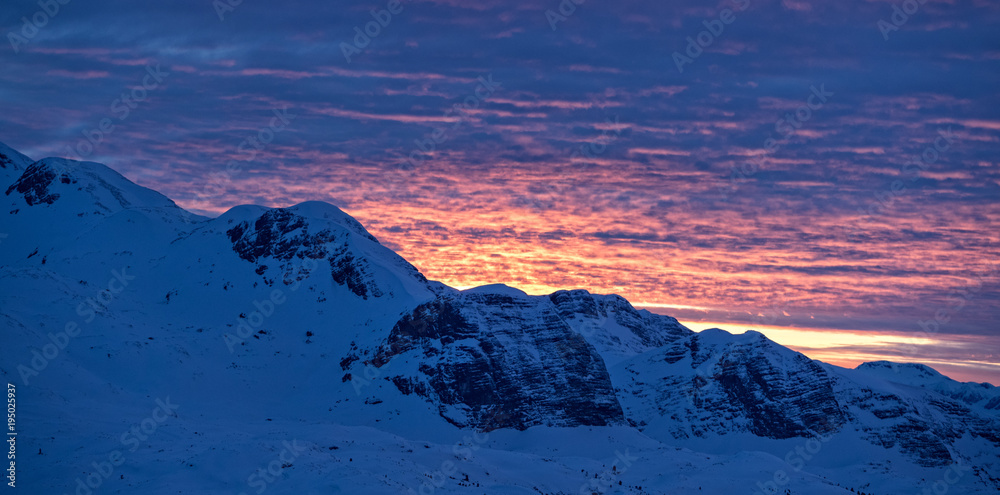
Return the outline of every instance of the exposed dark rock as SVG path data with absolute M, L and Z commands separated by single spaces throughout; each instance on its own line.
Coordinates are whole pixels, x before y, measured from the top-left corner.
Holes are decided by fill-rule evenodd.
M 226 231 L 235 252 L 244 260 L 259 264 L 255 271 L 264 277 L 269 265 L 262 263 L 263 259 L 273 259 L 280 263 L 283 282 L 288 286 L 303 277 L 296 271 L 301 264 L 294 261 L 305 259 L 319 260 L 326 259 L 330 265 L 332 278 L 337 284 L 346 286 L 360 298 L 380 297 L 384 294 L 369 275 L 368 260 L 356 258 L 349 248 L 347 232 L 337 233 L 328 228 L 311 234 L 308 222 L 303 218 L 285 209 L 273 209 L 264 213 L 252 223 L 243 221 Z M 271 281 L 265 277 L 265 282 L 271 285 Z
M 420 306 L 397 322 L 386 342 L 377 351 L 372 364 L 392 370 L 389 360 L 410 357 L 422 361 L 415 376 L 395 375 L 391 380 L 405 394 L 417 393 L 438 406 L 441 416 L 456 425 L 486 429 L 507 428 L 525 429 L 537 425 L 571 426 L 621 424 L 625 420 L 602 359 L 595 349 L 584 341 L 568 350 L 559 346 L 560 342 L 577 337 L 547 298 L 518 298 L 497 294 L 463 294 L 442 297 Z
M 368 284 L 367 269 L 367 262 L 356 260 L 346 244 L 340 246 L 328 260 L 334 281 L 341 285 L 345 285 L 356 295 L 364 299 L 368 299 L 369 294 L 375 297 L 381 297 L 383 294 L 376 284 Z
M 28 167 L 17 181 L 16 181 L 7 189 L 5 194 L 9 196 L 13 191 L 22 194 L 28 205 L 32 206 L 40 204 L 53 204 L 59 197 L 59 193 L 52 193 L 48 190 L 57 176 L 56 173 L 47 166 L 39 162 L 36 162 Z

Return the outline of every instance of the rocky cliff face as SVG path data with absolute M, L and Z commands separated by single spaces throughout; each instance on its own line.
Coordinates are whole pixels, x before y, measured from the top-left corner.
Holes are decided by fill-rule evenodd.
M 616 295 L 595 295 L 583 290 L 557 291 L 549 296 L 561 318 L 574 329 L 577 340 L 582 339 L 596 347 L 609 367 L 623 360 L 691 336 L 692 332 L 670 317 L 637 310 L 625 299 Z M 563 344 L 567 346 L 573 345 L 573 339 Z
M 78 215 L 92 215 L 105 216 L 129 209 L 168 209 L 179 215 L 185 213 L 174 202 L 157 192 L 138 186 L 106 166 L 91 162 L 78 162 L 57 158 L 46 158 L 28 165 L 19 176 L 5 191 L 6 196 L 20 199 L 29 206 L 40 205 L 51 205 L 62 197 L 67 197 L 61 213 L 74 213 Z
M 301 269 L 302 261 L 306 259 L 325 263 L 335 283 L 348 289 L 356 296 L 365 300 L 392 295 L 393 289 L 383 282 L 387 270 L 417 286 L 428 286 L 428 281 L 417 269 L 397 255 L 379 244 L 378 240 L 353 219 L 334 206 L 315 203 L 308 203 L 291 208 L 285 209 L 263 209 L 251 213 L 246 220 L 226 219 L 226 235 L 232 244 L 232 249 L 241 259 L 254 264 L 256 273 L 262 277 L 265 284 L 272 286 L 278 277 L 286 286 L 297 280 L 294 274 Z
M 37 163 L 29 166 L 25 172 L 11 185 L 6 189 L 5 194 L 9 196 L 13 193 L 21 195 L 29 206 L 40 204 L 51 204 L 60 197 L 58 193 L 50 192 L 50 186 L 56 179 L 56 173 L 48 167 L 41 163 Z
M 750 435 L 768 441 L 856 436 L 875 447 L 899 452 L 920 466 L 938 468 L 967 460 L 955 446 L 963 438 L 980 440 L 988 448 L 999 448 L 994 388 L 957 383 L 921 366 L 891 365 L 909 371 L 871 380 L 881 369 L 875 362 L 855 370 L 846 370 L 819 363 L 775 343 L 755 331 L 735 336 L 719 329 L 693 333 L 671 318 L 636 310 L 618 296 L 594 296 L 584 291 L 561 291 L 548 296 L 528 296 L 508 288 L 494 287 L 443 296 L 419 307 L 399 320 L 369 363 L 386 371 L 401 394 L 416 394 L 437 407 L 442 417 L 459 426 L 475 427 L 500 413 L 502 419 L 492 427 L 523 429 L 539 425 L 569 426 L 619 424 L 624 422 L 668 442 Z
M 995 387 L 955 382 L 922 365 L 886 363 L 865 363 L 855 370 L 844 370 L 831 367 L 832 383 L 842 410 L 850 425 L 857 429 L 868 442 L 889 449 L 898 449 L 921 465 L 929 467 L 944 467 L 963 460 L 963 448 L 959 447 L 960 442 L 969 441 L 1000 449 L 1000 418 L 988 406 L 996 395 Z M 950 394 L 943 394 L 936 390 L 945 388 L 945 381 L 949 383 Z M 969 388 L 979 389 L 982 395 L 971 394 Z M 926 387 L 915 385 L 922 381 Z
M 446 295 L 418 307 L 396 324 L 372 361 L 375 366 L 388 368 L 392 380 L 403 394 L 416 394 L 436 404 L 442 417 L 454 424 L 465 427 L 514 428 L 522 430 L 535 425 L 565 426 L 622 424 L 624 417 L 616 399 L 602 356 L 568 325 L 549 298 L 520 296 L 507 293 L 473 292 Z M 389 365 L 394 359 L 419 363 L 410 373 L 394 373 Z
M 641 427 L 664 418 L 671 419 L 670 434 L 676 438 L 700 437 L 738 433 L 749 433 L 763 438 L 782 439 L 830 433 L 839 429 L 845 421 L 825 370 L 810 359 L 776 344 L 755 332 L 734 336 L 720 330 L 708 330 L 687 337 L 623 364 L 616 375 L 629 416 Z
M 473 426 L 482 418 L 500 408 L 509 414 L 508 426 L 522 429 L 539 424 L 572 425 L 618 424 L 626 420 L 640 427 L 664 417 L 676 421 L 671 433 L 678 438 L 745 432 L 776 440 L 836 431 L 846 422 L 828 376 L 821 366 L 754 333 L 736 337 L 717 330 L 696 334 L 678 324 L 675 319 L 636 310 L 618 296 L 595 296 L 583 291 L 561 291 L 546 297 L 530 297 L 520 293 L 472 292 L 446 296 L 421 306 L 398 322 L 372 360 L 380 368 L 399 358 L 421 363 L 412 374 L 394 374 L 392 379 L 404 394 L 415 393 L 440 406 L 441 414 L 458 425 Z M 623 362 L 609 373 L 607 362 Z

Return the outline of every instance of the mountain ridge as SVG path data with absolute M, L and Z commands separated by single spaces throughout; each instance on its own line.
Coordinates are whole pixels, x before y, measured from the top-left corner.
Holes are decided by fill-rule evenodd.
M 104 165 L 47 158 L 27 164 L 19 153 L 7 161 L 22 173 L 3 187 L 11 236 L 0 244 L 0 284 L 5 287 L 0 322 L 12 344 L 0 352 L 2 372 L 12 381 L 23 381 L 30 399 L 60 411 L 78 400 L 101 409 L 100 400 L 129 409 L 153 390 L 188 399 L 178 439 L 205 429 L 207 418 L 236 418 L 243 425 L 275 418 L 292 430 L 333 422 L 346 428 L 373 428 L 393 435 L 426 437 L 445 446 L 456 431 L 480 431 L 520 446 L 497 450 L 518 459 L 530 454 L 525 440 L 564 428 L 594 439 L 602 430 L 623 432 L 638 445 L 677 446 L 727 458 L 723 462 L 743 468 L 744 452 L 765 452 L 788 464 L 787 445 L 824 437 L 826 461 L 813 461 L 811 482 L 796 474 L 791 482 L 827 491 L 823 476 L 844 483 L 859 476 L 885 494 L 897 485 L 919 489 L 936 470 L 958 464 L 976 466 L 973 476 L 962 477 L 964 489 L 985 493 L 1000 486 L 995 454 L 1000 443 L 1000 394 L 995 387 L 956 382 L 922 365 L 869 362 L 850 370 L 815 361 L 753 332 L 735 335 L 723 330 L 691 331 L 671 317 L 638 310 L 620 296 L 569 290 L 534 296 L 500 284 L 460 291 L 426 279 L 417 268 L 379 242 L 360 223 L 333 205 L 312 201 L 285 208 L 240 205 L 213 219 L 191 215 L 165 196 L 134 184 Z M 43 351 L 52 331 L 74 321 L 88 329 L 38 369 L 20 349 Z M 898 476 L 864 474 L 873 468 L 833 454 L 839 450 L 862 449 L 875 463 L 903 465 Z M 73 447 L 40 435 L 60 429 L 55 423 L 41 423 L 35 441 L 58 450 Z M 546 480 L 547 490 L 577 492 L 560 480 Z M 662 447 L 648 447 L 643 455 L 653 463 Z M 61 472 L 72 467 L 54 460 L 44 466 Z M 203 461 L 217 462 L 206 445 Z M 126 286 L 111 294 L 115 278 Z M 129 420 L 116 410 L 109 417 Z M 25 381 L 24 368 L 36 373 Z M 561 466 L 577 462 L 561 457 Z

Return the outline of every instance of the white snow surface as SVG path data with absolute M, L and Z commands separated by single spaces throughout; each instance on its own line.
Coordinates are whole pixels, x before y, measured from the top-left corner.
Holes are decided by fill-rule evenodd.
M 312 201 L 281 210 L 239 205 L 214 220 L 188 213 L 159 193 L 136 185 L 104 165 L 50 158 L 35 162 L 0 143 L 1 165 L 0 269 L 0 372 L 16 389 L 17 485 L 24 493 L 219 494 L 289 493 L 706 494 L 772 493 L 847 494 L 853 489 L 875 494 L 909 494 L 943 485 L 952 493 L 996 493 L 999 476 L 996 444 L 966 434 L 947 447 L 973 467 L 923 466 L 897 446 L 877 446 L 870 439 L 880 426 L 876 404 L 883 397 L 933 416 L 935 400 L 960 404 L 997 427 L 998 393 L 996 387 L 957 383 L 927 368 L 876 362 L 851 370 L 819 363 L 838 396 L 858 399 L 838 405 L 855 417 L 828 440 L 762 438 L 742 429 L 745 420 L 699 412 L 679 386 L 741 354 L 765 360 L 787 379 L 811 361 L 754 333 L 735 335 L 716 329 L 694 334 L 671 319 L 635 310 L 620 296 L 595 296 L 596 316 L 574 315 L 566 320 L 601 356 L 628 421 L 620 425 L 481 430 L 459 428 L 445 420 L 436 404 L 415 394 L 405 395 L 386 377 L 397 372 L 418 373 L 421 363 L 413 352 L 380 368 L 367 362 L 399 319 L 435 297 L 457 291 L 424 278 L 410 263 L 379 243 L 356 220 L 332 205 Z M 31 205 L 13 185 L 31 172 L 57 174 L 43 189 L 56 200 Z M 236 252 L 231 231 L 243 225 L 248 245 L 274 248 L 250 261 L 256 251 Z M 529 299 L 522 291 L 498 284 L 463 292 Z M 694 342 L 708 358 L 696 367 L 691 353 L 670 364 L 665 356 Z M 277 211 L 290 216 L 293 229 L 258 222 Z M 517 349 L 530 359 L 538 348 Z

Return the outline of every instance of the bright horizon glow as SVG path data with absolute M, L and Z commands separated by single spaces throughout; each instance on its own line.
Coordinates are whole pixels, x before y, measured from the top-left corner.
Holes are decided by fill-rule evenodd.
M 838 329 L 800 328 L 725 322 L 695 322 L 679 320 L 681 324 L 696 332 L 718 327 L 736 335 L 753 330 L 761 333 L 771 340 L 814 359 L 837 366 L 852 369 L 865 362 L 880 361 L 924 364 L 955 380 L 966 382 L 987 382 L 995 385 L 1000 383 L 1000 364 L 979 359 L 958 360 L 934 356 L 944 348 L 959 353 L 967 352 L 972 348 L 991 344 L 996 340 L 983 336 L 972 336 L 941 334 L 923 337 L 913 336 L 899 332 L 842 330 Z
M 720 328 L 736 335 L 752 330 L 760 332 L 775 342 L 814 359 L 845 368 L 852 369 L 865 362 L 880 361 L 924 364 L 955 380 L 966 382 L 1000 384 L 1000 363 L 996 354 L 988 354 L 979 358 L 969 358 L 984 348 L 1000 353 L 1000 348 L 994 340 L 984 336 L 960 335 L 940 333 L 935 335 L 871 329 L 863 330 L 816 326 L 804 327 L 800 326 L 764 325 L 742 321 L 696 321 L 670 314 L 670 310 L 710 314 L 726 313 L 723 309 L 689 305 L 642 302 L 632 302 L 633 308 L 650 309 L 655 313 L 674 317 L 687 328 L 697 332 L 712 328 Z M 532 296 L 545 296 L 557 290 L 545 285 L 530 285 L 525 288 L 508 283 L 503 284 L 520 290 Z M 462 291 L 474 288 L 480 285 L 458 285 L 453 287 Z M 952 353 L 943 357 L 939 355 L 943 350 Z M 789 316 L 787 312 L 781 311 L 785 317 Z
M 735 323 L 680 321 L 684 325 L 694 331 L 699 332 L 712 328 L 720 328 L 734 334 L 742 334 L 748 331 L 757 331 L 765 335 L 770 339 L 783 345 L 814 348 L 828 348 L 849 345 L 876 345 L 897 344 L 920 345 L 939 345 L 942 341 L 936 339 L 905 336 L 905 334 L 879 333 L 823 328 L 811 328 L 807 329 L 766 325 L 759 325 Z
M 700 311 L 710 311 L 714 310 L 711 308 L 696 306 L 672 304 L 641 302 L 636 302 L 632 305 L 637 308 L 652 308 L 675 309 L 686 309 Z

